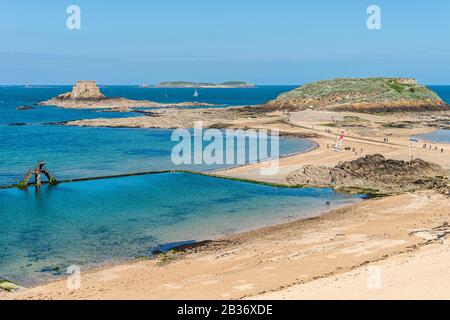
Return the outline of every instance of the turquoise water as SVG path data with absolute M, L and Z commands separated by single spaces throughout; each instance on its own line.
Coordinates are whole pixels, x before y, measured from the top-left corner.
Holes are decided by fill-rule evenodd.
M 166 170 L 172 169 L 207 170 L 217 169 L 224 166 L 174 166 L 170 160 L 171 151 L 176 142 L 171 142 L 171 130 L 103 128 L 83 128 L 49 125 L 45 123 L 88 118 L 136 116 L 136 113 L 122 113 L 100 112 L 96 110 L 70 110 L 51 107 L 40 107 L 35 104 L 63 92 L 69 91 L 71 87 L 44 87 L 40 88 L 0 87 L 0 185 L 16 184 L 23 176 L 26 171 L 35 165 L 38 160 L 42 159 L 46 161 L 48 168 L 58 179 L 65 179 L 109 175 L 133 172 Z M 200 96 L 194 99 L 198 101 L 222 104 L 226 106 L 261 103 L 275 97 L 281 92 L 290 90 L 291 86 L 264 86 L 253 89 L 216 89 L 200 90 Z M 170 89 L 140 88 L 128 86 L 112 86 L 102 88 L 103 92 L 109 96 L 122 96 L 133 99 L 149 99 L 153 101 L 166 102 L 194 101 L 191 89 Z M 289 154 L 309 150 L 313 145 L 310 141 L 303 139 L 280 139 L 280 154 Z M 32 105 L 34 109 L 23 111 L 16 110 L 17 106 Z M 24 123 L 29 125 L 19 126 L 10 126 L 11 123 Z
M 49 170 L 60 180 L 65 179 L 112 175 L 117 174 L 178 169 L 199 170 L 203 171 L 221 168 L 226 165 L 185 165 L 175 166 L 171 160 L 171 150 L 178 142 L 171 142 L 171 130 L 147 129 L 101 128 L 34 125 L 16 127 L 0 126 L 0 164 L 0 185 L 8 185 L 15 184 L 22 179 L 25 172 L 32 167 L 40 159 L 44 159 Z M 280 143 L 280 154 L 287 154 L 299 152 L 312 148 L 314 144 L 306 139 L 281 138 Z
M 206 239 L 297 218 L 314 216 L 325 209 L 325 201 L 330 200 L 334 207 L 358 201 L 358 197 L 338 194 L 328 189 L 299 189 L 277 188 L 188 174 L 172 173 L 61 184 L 53 187 L 43 186 L 38 194 L 33 187 L 27 192 L 16 189 L 0 189 L 0 219 L 2 226 L 0 241 L 0 275 L 24 285 L 34 284 L 63 275 L 69 265 L 78 265 L 85 269 L 89 266 L 141 256 L 149 256 L 154 248 L 168 243 Z

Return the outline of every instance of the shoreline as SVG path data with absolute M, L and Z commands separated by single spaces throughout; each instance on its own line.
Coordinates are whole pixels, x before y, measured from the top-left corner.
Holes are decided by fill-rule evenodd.
M 361 202 L 370 199 L 362 197 L 357 199 L 355 197 L 355 202 L 335 206 L 333 209 L 320 210 L 314 213 L 309 217 L 299 218 L 300 217 L 283 218 L 276 222 L 265 225 L 258 225 L 237 231 L 233 231 L 202 239 L 196 240 L 177 241 L 160 244 L 152 250 L 151 254 L 147 256 L 142 256 L 125 259 L 115 259 L 96 264 L 89 265 L 82 267 L 84 273 L 93 273 L 105 271 L 111 268 L 125 266 L 143 261 L 150 261 L 159 262 L 161 258 L 164 259 L 164 256 L 173 252 L 176 254 L 187 254 L 205 249 L 207 250 L 209 246 L 216 246 L 228 241 L 228 239 L 242 236 L 256 232 L 260 232 L 261 230 L 281 227 L 293 223 L 298 223 L 305 220 L 315 219 L 325 215 L 329 214 L 335 210 L 345 208 Z M 22 291 L 49 285 L 66 280 L 67 276 L 58 276 L 54 279 L 50 279 L 47 281 L 39 281 L 34 285 L 29 286 L 31 287 L 22 286 L 18 284 L 0 276 L 0 280 L 6 281 L 18 286 Z M 0 300 L 2 300 L 2 292 L 0 288 Z M 167 248 L 162 251 L 161 247 Z
M 347 272 L 400 255 L 406 252 L 412 253 L 435 242 L 412 234 L 417 222 L 434 216 L 433 222 L 428 219 L 426 227 L 430 230 L 442 224 L 446 217 L 445 213 L 428 207 L 429 203 L 442 209 L 450 207 L 445 197 L 428 192 L 422 192 L 418 194 L 407 194 L 363 201 L 330 211 L 315 217 L 287 222 L 222 237 L 214 241 L 203 242 L 180 251 L 160 255 L 154 260 L 133 260 L 89 270 L 83 274 L 83 283 L 88 282 L 78 291 L 68 290 L 65 286 L 65 280 L 59 280 L 13 293 L 0 294 L 0 299 L 164 299 L 174 294 L 173 299 L 193 298 L 226 299 L 240 299 L 267 294 L 307 283 L 311 283 Z M 243 281 L 241 285 L 239 279 L 266 278 L 264 270 L 273 270 L 281 268 L 288 277 L 282 281 L 275 273 L 268 283 L 258 282 L 248 285 Z M 391 211 L 392 203 L 402 203 L 411 200 L 410 212 L 396 213 Z M 188 279 L 198 279 L 203 272 L 215 281 L 205 279 L 200 288 Z M 236 280 L 231 283 L 237 287 L 227 297 L 225 288 L 230 277 Z M 236 263 L 245 258 L 250 270 L 240 268 L 236 269 Z M 220 283 L 214 292 L 205 292 L 204 287 L 216 286 L 218 279 Z M 206 258 L 208 266 L 218 271 L 205 272 L 209 267 L 197 268 L 205 263 Z M 283 256 L 291 262 L 286 265 L 276 262 Z M 362 236 L 360 230 L 372 229 L 372 235 Z M 315 272 L 315 260 L 321 267 Z M 429 199 L 425 203 L 421 200 L 424 196 Z M 302 269 L 307 268 L 311 274 L 307 274 Z M 299 260 L 293 259 L 295 251 Z M 253 272 L 258 272 L 254 277 L 249 275 Z M 281 243 L 273 239 L 284 239 Z M 182 292 L 176 294 L 175 287 Z M 211 272 L 219 272 L 213 277 Z M 372 215 L 375 209 L 378 215 Z M 228 270 L 237 270 L 230 274 Z M 297 233 L 304 235 L 298 238 Z

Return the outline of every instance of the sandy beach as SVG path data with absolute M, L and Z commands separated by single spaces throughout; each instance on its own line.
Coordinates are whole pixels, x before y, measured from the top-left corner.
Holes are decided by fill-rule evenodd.
M 450 276 L 450 267 L 446 264 L 449 247 L 446 237 L 450 231 L 450 203 L 447 196 L 430 190 L 367 200 L 360 203 L 337 209 L 317 217 L 228 236 L 186 251 L 165 254 L 154 260 L 140 260 L 83 272 L 81 290 L 68 290 L 65 279 L 41 286 L 12 293 L 0 293 L 1 299 L 251 299 L 361 299 L 379 298 L 383 299 L 450 298 L 450 288 L 444 285 Z M 278 129 L 294 135 L 312 135 L 320 147 L 309 152 L 280 159 L 280 171 L 275 176 L 261 176 L 259 168 L 268 164 L 262 163 L 216 172 L 217 175 L 280 183 L 285 183 L 285 175 L 306 164 L 332 166 L 341 161 L 352 160 L 368 154 L 380 153 L 389 158 L 408 160 L 412 149 L 413 156 L 440 164 L 446 169 L 450 169 L 449 145 L 436 145 L 438 151 L 423 148 L 421 141 L 409 148 L 409 136 L 430 132 L 436 129 L 424 127 L 408 129 L 373 129 L 353 128 L 346 130 L 346 145 L 351 147 L 350 151 L 336 152 L 326 146 L 335 140 L 335 133 L 323 125 L 330 119 L 315 119 L 314 115 L 298 113 L 275 123 L 265 121 L 246 120 L 246 127 Z M 380 270 L 381 288 L 374 289 L 367 286 L 367 268 L 376 266 Z M 376 122 L 378 116 L 366 115 Z M 336 113 L 330 113 L 329 117 L 336 117 Z M 389 142 L 383 140 L 388 136 Z
M 374 199 L 336 210 L 317 218 L 266 228 L 224 238 L 186 254 L 180 253 L 153 260 L 132 262 L 82 273 L 81 290 L 68 290 L 64 280 L 11 294 L 2 293 L 2 298 L 15 299 L 238 299 L 256 297 L 301 298 L 304 286 L 317 287 L 317 297 L 328 298 L 337 297 L 333 289 L 336 283 L 329 277 L 348 278 L 348 272 L 362 272 L 361 268 L 378 265 L 386 272 L 386 278 L 390 279 L 391 266 L 398 266 L 399 260 L 405 262 L 417 259 L 421 261 L 421 271 L 418 275 L 413 267 L 404 270 L 416 288 L 419 282 L 432 287 L 420 257 L 430 250 L 438 250 L 439 254 L 432 253 L 441 262 L 448 249 L 445 236 L 450 230 L 448 224 L 450 205 L 446 196 L 429 193 L 420 193 L 395 196 L 381 199 Z M 399 282 L 388 282 L 389 290 L 377 291 L 380 298 L 396 297 L 397 287 L 402 286 L 404 293 L 409 283 Z M 367 277 L 360 275 L 361 283 L 350 282 L 347 286 L 358 285 L 361 290 L 352 293 L 354 297 L 363 297 L 371 294 L 365 286 Z M 407 290 L 409 298 L 424 297 L 423 291 Z M 426 265 L 436 278 L 440 278 L 440 273 L 434 272 L 437 266 L 430 263 Z M 439 297 L 449 298 L 450 292 L 446 289 Z M 443 268 L 442 278 L 448 276 L 448 268 Z M 304 298 L 316 297 L 314 289 Z
M 348 272 L 320 279 L 301 285 L 296 285 L 276 292 L 253 296 L 249 299 L 272 299 L 276 300 L 291 299 L 324 299 L 343 300 L 356 299 L 360 300 L 377 299 L 401 299 L 440 300 L 448 300 L 449 296 L 448 281 L 450 281 L 450 267 L 448 263 L 448 255 L 450 251 L 448 240 L 428 245 L 415 252 L 408 252 L 380 261 L 376 265 L 367 267 L 360 267 Z M 367 285 L 375 266 L 380 269 L 380 286 Z

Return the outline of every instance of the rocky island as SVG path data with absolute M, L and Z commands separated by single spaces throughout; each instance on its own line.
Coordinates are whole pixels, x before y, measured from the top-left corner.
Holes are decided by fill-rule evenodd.
M 125 112 L 129 111 L 133 108 L 150 108 L 173 107 L 204 106 L 216 106 L 208 103 L 191 102 L 171 103 L 161 103 L 145 100 L 133 100 L 119 97 L 115 98 L 111 97 L 107 97 L 100 92 L 100 90 L 95 81 L 89 80 L 85 80 L 81 81 L 77 81 L 71 92 L 61 94 L 54 98 L 40 103 L 40 105 L 49 106 L 56 106 L 61 108 L 78 109 L 108 109 L 111 111 Z
M 241 81 L 229 81 L 220 83 L 202 82 L 178 81 L 169 81 L 165 82 L 161 82 L 154 87 L 165 88 L 254 88 L 256 85 Z
M 280 109 L 290 109 L 294 110 L 317 109 L 325 110 L 363 112 L 372 113 L 406 111 L 434 111 L 449 108 L 438 95 L 426 87 L 417 83 L 416 79 L 404 78 L 354 78 L 343 79 L 325 80 L 306 84 L 289 92 L 282 94 L 268 103 L 269 106 L 276 107 Z

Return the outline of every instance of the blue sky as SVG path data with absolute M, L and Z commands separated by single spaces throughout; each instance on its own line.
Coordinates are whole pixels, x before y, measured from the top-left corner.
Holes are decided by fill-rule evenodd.
M 0 8 L 0 84 L 69 84 L 78 79 L 94 79 L 103 84 L 133 84 L 145 82 L 152 83 L 168 80 L 217 81 L 244 80 L 259 84 L 300 84 L 321 79 L 340 77 L 392 76 L 416 77 L 425 84 L 450 84 L 450 1 L 390 0 L 317 0 L 313 1 L 287 0 L 270 1 L 260 0 L 191 0 L 172 0 L 159 1 L 149 0 L 109 1 L 103 0 L 39 1 L 25 0 L 1 0 Z M 372 32 L 366 28 L 366 8 L 372 4 L 380 5 L 382 12 L 382 30 Z M 81 9 L 81 30 L 67 30 L 66 25 L 66 7 L 76 3 Z

